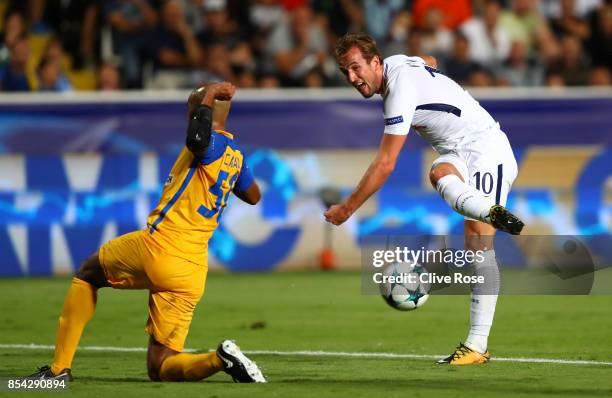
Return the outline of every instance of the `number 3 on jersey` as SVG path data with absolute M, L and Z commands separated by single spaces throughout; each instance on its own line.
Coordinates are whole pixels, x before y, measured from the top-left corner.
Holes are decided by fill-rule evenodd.
M 218 212 L 217 222 L 220 222 L 220 219 L 228 199 L 230 193 L 238 177 L 238 173 L 235 173 L 228 182 L 228 188 L 225 192 L 223 188 L 223 183 L 230 174 L 226 171 L 221 170 L 219 173 L 218 178 L 214 185 L 210 187 L 209 192 L 215 195 L 217 198 L 213 209 L 210 209 L 203 205 L 198 208 L 198 213 L 207 218 L 213 218 Z

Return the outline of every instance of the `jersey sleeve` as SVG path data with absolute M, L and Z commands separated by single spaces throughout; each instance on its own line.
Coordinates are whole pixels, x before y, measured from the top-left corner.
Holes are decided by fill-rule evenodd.
M 410 56 L 406 58 L 408 63 L 411 65 L 415 65 L 416 64 L 421 65 L 419 64 L 425 65 L 426 63 L 424 59 L 418 56 Z
M 251 186 L 254 181 L 254 178 L 252 173 L 246 162 L 246 158 L 243 158 L 242 166 L 240 172 L 233 189 L 237 192 L 242 192 L 247 190 Z
M 406 70 L 406 66 L 401 68 L 388 77 L 387 86 L 387 92 L 384 98 L 383 110 L 385 127 L 384 134 L 404 135 L 408 134 L 414 114 L 417 102 L 417 93 L 409 78 L 409 74 Z M 421 62 L 423 60 L 418 58 Z

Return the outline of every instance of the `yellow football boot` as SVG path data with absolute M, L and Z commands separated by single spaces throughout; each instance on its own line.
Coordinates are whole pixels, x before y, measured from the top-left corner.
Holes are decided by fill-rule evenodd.
M 467 365 L 484 364 L 488 362 L 490 358 L 490 354 L 488 351 L 483 354 L 477 352 L 460 343 L 460 344 L 456 349 L 454 353 L 447 357 L 436 362 L 439 364 L 462 365 Z

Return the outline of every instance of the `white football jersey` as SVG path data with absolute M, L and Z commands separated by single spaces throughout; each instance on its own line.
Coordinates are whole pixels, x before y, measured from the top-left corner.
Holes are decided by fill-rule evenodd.
M 395 55 L 384 59 L 384 93 L 382 94 L 384 105 L 383 109 L 386 134 L 407 135 L 411 126 L 439 153 L 445 153 L 454 149 L 460 145 L 475 140 L 481 135 L 499 131 L 499 125 L 492 117 L 471 95 L 455 82 L 431 67 L 427 66 L 422 58 L 402 55 Z

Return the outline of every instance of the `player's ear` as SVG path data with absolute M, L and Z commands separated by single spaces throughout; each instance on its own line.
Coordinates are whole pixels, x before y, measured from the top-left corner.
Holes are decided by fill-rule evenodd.
M 216 100 L 213 109 L 213 115 L 212 130 L 222 129 L 221 130 L 225 129 L 225 124 L 229 113 L 231 102 L 227 101 Z
M 373 67 L 374 66 L 380 66 L 382 65 L 382 61 L 380 56 L 378 55 L 374 55 L 371 61 L 371 63 L 374 63 Z

